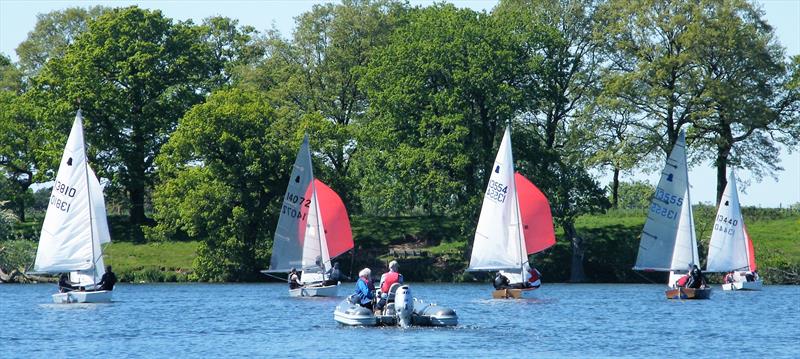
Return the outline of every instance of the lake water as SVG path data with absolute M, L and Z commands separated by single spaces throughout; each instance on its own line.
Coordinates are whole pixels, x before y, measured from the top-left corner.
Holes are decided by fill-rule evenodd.
M 0 358 L 50 358 L 73 357 L 136 358 L 205 357 L 216 358 L 251 357 L 318 357 L 323 358 L 390 357 L 414 358 L 429 357 L 608 357 L 799 358 L 800 352 L 800 286 L 766 286 L 762 292 L 724 292 L 716 287 L 709 301 L 670 301 L 663 298 L 663 285 L 571 284 L 546 284 L 530 300 L 491 300 L 489 284 L 410 284 L 414 296 L 454 308 L 459 316 L 459 326 L 451 328 L 358 328 L 340 326 L 333 319 L 333 309 L 342 298 L 302 299 L 290 298 L 284 284 L 119 284 L 114 292 L 114 302 L 110 304 L 80 305 L 50 305 L 50 296 L 56 288 L 51 284 L 0 285 Z M 339 293 L 349 293 L 354 283 L 344 283 Z

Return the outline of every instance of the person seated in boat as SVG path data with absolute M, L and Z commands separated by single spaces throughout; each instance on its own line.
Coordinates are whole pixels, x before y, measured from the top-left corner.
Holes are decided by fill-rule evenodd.
M 732 271 L 729 272 L 724 275 L 723 279 L 723 283 L 727 284 L 729 283 L 733 283 L 734 281 L 734 272 Z
M 493 285 L 496 290 L 498 290 L 510 288 L 510 283 L 508 278 L 504 275 L 502 271 L 498 271 L 493 281 Z
M 756 280 L 755 277 L 754 273 L 750 271 L 749 271 L 745 273 L 745 278 L 747 282 L 752 282 Z
M 689 282 L 691 276 L 690 276 L 689 272 L 681 277 L 675 282 L 674 287 L 686 287 L 688 282 Z
M 358 304 L 363 307 L 373 310 L 373 306 L 374 292 L 375 290 L 371 280 L 371 270 L 368 268 L 364 268 L 359 273 L 359 278 L 356 282 L 356 287 L 355 292 L 348 297 L 348 299 L 351 303 Z
M 541 285 L 541 274 L 535 267 L 531 267 L 526 263 L 527 270 L 525 275 L 526 279 L 523 285 L 527 288 L 539 288 Z
M 332 267 L 328 270 L 326 274 L 328 279 L 322 284 L 326 286 L 332 285 L 336 285 L 339 281 L 344 280 L 350 280 L 350 278 L 342 274 L 339 268 L 339 262 L 334 262 Z
M 689 275 L 689 279 L 686 285 L 687 288 L 692 288 L 697 289 L 706 287 L 706 282 L 705 277 L 702 272 L 697 265 L 693 265 Z
M 379 287 L 380 291 L 380 297 L 378 300 L 377 305 L 378 309 L 383 309 L 384 305 L 389 302 L 389 293 L 391 286 L 395 283 L 403 284 L 403 275 L 399 273 L 399 266 L 398 262 L 393 260 L 389 264 L 389 272 L 382 274 L 380 281 Z
M 295 268 L 291 268 L 289 275 L 287 279 L 289 286 L 290 289 L 296 289 L 302 287 L 302 285 L 300 281 L 300 278 Z
M 95 287 L 98 291 L 106 290 L 107 291 L 112 291 L 115 284 L 116 284 L 117 280 L 115 273 L 113 273 L 111 265 L 106 266 L 106 271 L 101 278 L 100 282 L 97 283 Z
M 73 285 L 75 284 L 71 282 L 70 282 L 68 278 L 68 274 L 64 273 L 62 273 L 59 278 L 58 287 L 59 285 L 59 292 L 63 293 L 73 291 L 79 289 Z

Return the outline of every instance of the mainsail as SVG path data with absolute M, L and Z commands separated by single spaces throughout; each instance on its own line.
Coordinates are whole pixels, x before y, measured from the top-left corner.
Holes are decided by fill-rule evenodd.
M 35 272 L 71 272 L 71 280 L 82 286 L 89 286 L 95 283 L 104 272 L 101 244 L 110 242 L 102 188 L 94 172 L 87 162 L 83 133 L 81 112 L 78 111 L 63 153 L 43 225 L 34 268 Z
M 287 272 L 292 268 L 300 269 L 302 267 L 303 249 L 306 228 L 309 220 L 312 198 L 306 195 L 314 179 L 308 141 L 308 136 L 305 136 L 292 169 L 274 238 L 270 267 L 268 272 Z
M 468 271 L 485 271 L 504 270 L 521 272 L 523 265 L 527 260 L 527 251 L 520 224 L 520 211 L 517 202 L 517 193 L 514 178 L 514 171 L 510 132 L 511 128 L 507 127 L 500 145 L 491 173 L 481 210 L 480 216 L 476 230 Z
M 707 265 L 707 271 L 714 272 L 723 272 L 746 269 L 750 266 L 750 255 L 752 251 L 751 244 L 744 230 L 744 224 L 739 203 L 736 180 L 732 170 L 729 176 L 728 183 L 721 198 L 710 240 Z
M 690 202 L 686 151 L 685 134 L 681 132 L 668 159 L 653 197 L 641 237 L 638 255 L 634 269 L 641 270 L 669 271 L 674 270 L 687 270 L 690 265 L 699 264 L 692 212 Z

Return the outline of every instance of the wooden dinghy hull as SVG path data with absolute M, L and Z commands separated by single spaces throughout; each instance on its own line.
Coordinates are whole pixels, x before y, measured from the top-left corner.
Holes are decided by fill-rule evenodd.
M 492 295 L 493 299 L 522 299 L 526 293 L 529 293 L 538 288 L 513 289 L 509 288 L 510 289 L 505 289 L 493 290 Z
M 680 288 L 670 289 L 666 290 L 666 295 L 667 299 L 710 299 L 711 292 L 711 288 L 698 288 L 700 289 L 678 287 Z

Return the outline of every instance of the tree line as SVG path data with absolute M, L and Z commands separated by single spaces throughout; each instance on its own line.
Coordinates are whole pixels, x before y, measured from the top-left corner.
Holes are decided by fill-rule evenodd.
M 463 237 L 471 240 L 493 158 L 505 126 L 512 125 L 516 167 L 549 197 L 555 221 L 572 247 L 571 280 L 582 281 L 586 242 L 575 232 L 575 218 L 618 205 L 620 177 L 644 169 L 659 169 L 682 129 L 686 131 L 693 163 L 713 162 L 717 169 L 717 199 L 722 195 L 729 165 L 762 178 L 780 172 L 780 147 L 797 148 L 800 128 L 800 56 L 787 57 L 760 9 L 744 0 L 661 1 L 657 0 L 503 0 L 489 12 L 458 8 L 448 3 L 414 7 L 404 2 L 348 0 L 338 4 L 320 4 L 296 18 L 294 33 L 285 36 L 274 29 L 262 32 L 226 17 L 210 17 L 199 22 L 170 20 L 159 11 L 136 8 L 73 8 L 40 15 L 35 28 L 17 49 L 18 62 L 0 57 L 0 198 L 22 221 L 32 200 L 31 185 L 52 180 L 75 111 L 82 108 L 90 161 L 104 182 L 107 200 L 127 207 L 133 242 L 192 238 L 201 242 L 194 269 L 201 280 L 253 280 L 268 262 L 278 212 L 296 151 L 305 132 L 310 136 L 316 175 L 340 194 L 351 214 L 367 216 L 437 215 L 457 218 Z M 589 173 L 590 168 L 614 173 L 608 192 Z

